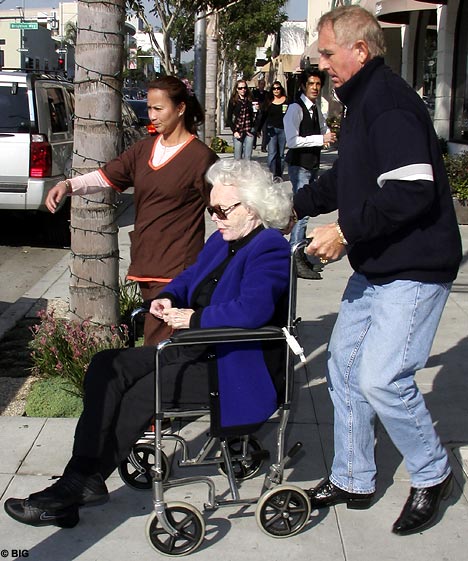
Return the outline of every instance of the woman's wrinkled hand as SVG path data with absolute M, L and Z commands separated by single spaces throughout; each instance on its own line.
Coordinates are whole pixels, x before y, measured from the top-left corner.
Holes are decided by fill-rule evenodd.
M 164 312 L 172 307 L 172 303 L 170 299 L 164 298 L 156 299 L 152 300 L 150 308 L 150 313 L 159 319 L 163 320 Z
M 163 313 L 163 319 L 168 325 L 174 329 L 185 329 L 190 327 L 190 319 L 194 312 L 194 309 L 169 308 L 171 309 L 166 309 Z

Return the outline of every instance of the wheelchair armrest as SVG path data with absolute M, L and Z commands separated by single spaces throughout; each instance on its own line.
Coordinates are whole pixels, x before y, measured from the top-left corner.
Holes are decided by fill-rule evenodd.
M 170 342 L 174 344 L 187 344 L 204 343 L 206 344 L 224 342 L 222 343 L 243 341 L 279 340 L 286 339 L 280 327 L 272 326 L 266 326 L 256 329 L 230 328 L 201 328 L 182 330 L 178 331 L 170 337 Z
M 144 306 L 141 306 L 132 311 L 131 316 L 131 320 L 134 320 L 137 316 L 142 314 L 149 313 L 149 308 Z

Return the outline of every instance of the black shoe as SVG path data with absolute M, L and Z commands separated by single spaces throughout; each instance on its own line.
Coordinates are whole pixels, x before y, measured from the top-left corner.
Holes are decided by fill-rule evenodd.
M 322 276 L 316 266 L 311 263 L 310 262 L 303 251 L 298 251 L 295 255 L 295 261 L 297 277 L 305 279 L 314 280 L 321 280 Z M 321 267 L 318 268 L 321 270 Z
M 88 505 L 90 506 L 103 504 L 108 501 L 109 497 L 108 491 L 104 481 L 100 474 L 88 475 L 84 475 L 71 470 L 66 470 L 64 474 L 51 486 L 39 492 L 31 494 L 28 499 L 31 505 L 48 509 L 57 510 L 61 510 L 73 505 L 82 506 Z
M 374 493 L 365 494 L 348 492 L 337 487 L 327 479 L 320 484 L 316 488 L 305 491 L 309 496 L 311 507 L 314 509 L 333 506 L 337 504 L 346 503 L 348 509 L 366 509 L 370 507 Z
M 7 514 L 18 522 L 33 526 L 45 526 L 54 525 L 63 528 L 71 528 L 77 525 L 79 521 L 79 509 L 77 504 L 60 510 L 51 510 L 38 507 L 31 505 L 29 499 L 22 499 L 10 498 L 5 501 L 4 508 Z
M 419 488 L 411 487 L 409 498 L 405 504 L 399 517 L 394 524 L 392 530 L 396 535 L 408 535 L 419 532 L 427 528 L 434 522 L 437 517 L 441 500 L 449 497 L 452 491 L 453 485 L 453 476 L 451 472 L 448 477 L 441 483 L 427 488 Z
M 79 520 L 78 510 L 80 506 L 93 506 L 105 503 L 109 498 L 108 491 L 102 476 L 98 474 L 87 476 L 68 470 L 51 486 L 39 492 L 31 494 L 27 499 L 10 498 L 5 503 L 5 510 L 11 517 L 20 522 L 35 526 L 55 525 L 65 528 L 70 528 L 76 525 Z

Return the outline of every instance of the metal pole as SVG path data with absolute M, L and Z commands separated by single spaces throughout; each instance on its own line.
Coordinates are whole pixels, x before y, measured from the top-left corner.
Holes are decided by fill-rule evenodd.
M 203 10 L 198 12 L 195 17 L 194 42 L 194 91 L 198 100 L 205 110 L 206 71 L 206 12 Z M 200 140 L 205 141 L 205 130 L 203 126 L 199 133 Z

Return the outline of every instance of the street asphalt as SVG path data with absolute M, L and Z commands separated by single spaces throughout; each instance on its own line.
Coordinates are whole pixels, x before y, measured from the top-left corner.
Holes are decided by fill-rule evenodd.
M 407 472 L 400 456 L 381 427 L 377 430 L 376 451 L 378 470 L 376 499 L 372 507 L 365 511 L 348 510 L 344 504 L 314 512 L 300 534 L 285 539 L 275 539 L 263 533 L 256 520 L 256 506 L 221 508 L 203 513 L 206 526 L 204 542 L 190 557 L 206 561 L 242 561 L 247 560 L 292 561 L 461 561 L 467 557 L 468 542 L 468 287 L 468 226 L 460 226 L 465 252 L 463 263 L 445 309 L 427 366 L 417 374 L 418 385 L 424 394 L 438 432 L 449 453 L 455 479 L 453 495 L 441 505 L 438 523 L 422 533 L 400 538 L 390 531 L 407 497 L 410 485 Z M 285 470 L 285 483 L 307 489 L 326 477 L 333 455 L 333 412 L 326 385 L 326 347 L 350 269 L 346 259 L 327 265 L 320 281 L 299 280 L 297 312 L 302 319 L 298 329 L 307 360 L 306 368 L 297 365 L 292 415 L 288 424 L 287 441 L 290 446 L 300 440 L 304 447 Z M 125 485 L 116 471 L 109 480 L 110 500 L 106 505 L 80 510 L 80 523 L 73 529 L 27 527 L 15 522 L 0 509 L 0 555 L 7 560 L 25 556 L 35 561 L 124 561 L 131 560 L 148 561 L 163 557 L 148 543 L 145 526 L 152 509 L 151 491 L 137 491 Z M 2 416 L 0 420 L 0 478 L 1 502 L 10 497 L 23 497 L 50 484 L 51 475 L 60 475 L 70 455 L 76 419 L 12 417 Z M 48 301 L 68 302 L 68 255 L 54 267 L 5 314 L 0 317 L 0 336 L 20 319 Z M 227 480 L 212 467 L 183 469 L 178 466 L 179 453 L 166 445 L 174 476 L 207 475 L 212 477 L 218 494 L 226 499 L 230 495 Z M 201 509 L 208 498 L 205 484 L 172 488 L 166 493 L 167 501 L 182 501 Z M 125 206 L 119 218 L 120 232 L 121 276 L 125 274 L 129 256 L 129 234 L 133 221 L 133 206 L 125 202 Z M 206 419 L 185 425 L 181 431 L 195 454 L 207 429 Z M 268 460 L 259 475 L 241 484 L 240 497 L 259 497 Z M 260 430 L 259 439 L 274 454 L 277 419 L 273 418 Z M 314 225 L 333 221 L 334 215 L 314 218 Z M 324 167 L 329 166 L 334 156 L 324 153 Z M 256 151 L 254 156 L 264 162 L 264 155 Z

